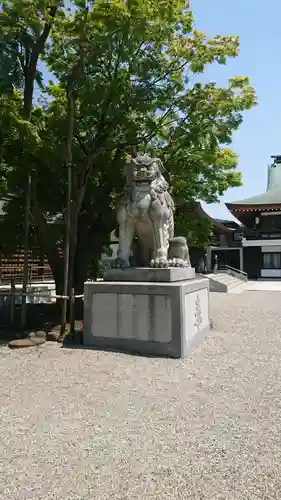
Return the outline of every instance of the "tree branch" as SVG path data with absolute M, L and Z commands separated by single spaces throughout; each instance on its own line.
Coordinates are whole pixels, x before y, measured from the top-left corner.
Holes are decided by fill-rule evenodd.
M 89 150 L 88 149 L 85 145 L 77 133 L 76 135 L 75 133 L 74 138 L 76 141 L 81 150 L 86 157 L 89 153 Z
M 46 22 L 44 26 L 43 30 L 41 34 L 34 44 L 31 53 L 30 59 L 26 65 L 24 69 L 25 84 L 24 89 L 24 94 L 23 113 L 25 118 L 29 120 L 31 114 L 34 86 L 34 82 L 36 74 L 38 61 L 40 55 L 43 51 L 48 37 L 50 33 L 52 26 L 52 22 Z M 58 7 L 53 6 L 50 10 L 50 16 L 52 20 L 54 20 Z

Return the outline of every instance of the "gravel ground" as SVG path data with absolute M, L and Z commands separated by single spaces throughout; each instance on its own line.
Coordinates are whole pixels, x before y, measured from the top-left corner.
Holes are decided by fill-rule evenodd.
M 89 500 L 204 499 L 212 500 L 281 499 L 281 327 L 280 320 L 281 294 L 277 292 L 245 292 L 239 295 L 211 294 L 213 316 L 216 331 L 184 361 L 139 357 L 122 354 L 66 349 L 50 343 L 42 347 L 19 351 L 11 351 L 5 346 L 0 346 L 0 498 L 4 500 L 24 499 L 49 500 Z

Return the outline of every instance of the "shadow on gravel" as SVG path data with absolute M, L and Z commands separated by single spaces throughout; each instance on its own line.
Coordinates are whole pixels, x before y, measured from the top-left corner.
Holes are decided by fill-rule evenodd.
M 32 331 L 43 331 L 47 334 L 52 331 L 58 331 L 60 327 L 60 307 L 56 304 L 27 304 L 27 317 L 26 326 L 23 330 L 21 326 L 21 310 L 20 306 L 17 306 L 15 312 L 15 320 L 13 326 L 10 325 L 9 310 L 7 307 L 0 308 L 0 345 L 7 345 L 12 340 L 24 338 Z M 81 324 L 81 317 L 80 324 Z
M 62 347 L 68 349 L 74 349 L 89 350 L 103 352 L 109 352 L 129 355 L 132 356 L 138 356 L 146 358 L 153 358 L 176 359 L 180 359 L 175 357 L 169 357 L 165 355 L 151 353 L 144 353 L 137 350 L 128 348 L 128 349 L 114 347 L 102 346 L 88 346 L 83 344 L 83 329 L 77 330 L 74 335 L 69 334 L 65 336 Z M 212 319 L 210 321 L 210 331 L 214 333 L 214 323 Z
M 162 359 L 174 359 L 176 360 L 180 358 L 175 358 L 169 357 L 165 355 L 156 355 L 152 353 L 151 354 L 129 349 L 127 350 L 120 348 L 121 349 L 115 348 L 106 347 L 92 346 L 87 346 L 77 342 L 73 340 L 64 340 L 63 345 L 62 343 L 62 348 L 78 350 L 83 350 L 103 352 L 121 354 L 129 356 L 136 356 L 145 358 Z

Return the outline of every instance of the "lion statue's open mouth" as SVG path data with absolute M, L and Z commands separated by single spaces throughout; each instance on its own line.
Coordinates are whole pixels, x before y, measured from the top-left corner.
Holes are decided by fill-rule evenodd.
M 174 203 L 169 190 L 169 186 L 163 175 L 164 168 L 160 158 L 153 158 L 148 155 L 143 155 L 136 158 L 132 158 L 126 169 L 126 185 L 125 194 L 117 210 L 117 218 L 119 226 L 119 241 L 118 256 L 113 266 L 123 268 L 130 267 L 131 252 L 134 238 L 137 237 L 139 254 L 134 264 L 139 265 L 156 267 L 183 266 L 190 266 L 188 249 L 185 237 L 174 238 Z M 148 189 L 139 189 L 144 186 Z
M 149 185 L 153 180 L 153 178 L 149 177 L 144 178 L 138 177 L 136 177 L 135 180 L 135 184 L 138 185 Z

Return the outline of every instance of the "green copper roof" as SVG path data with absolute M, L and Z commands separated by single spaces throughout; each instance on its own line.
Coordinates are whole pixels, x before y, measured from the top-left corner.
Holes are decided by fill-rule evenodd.
M 241 200 L 233 202 L 227 203 L 227 205 L 257 205 L 262 204 L 266 205 L 277 204 L 281 204 L 281 188 L 277 188 L 279 189 L 273 189 L 265 192 L 265 193 Z
M 281 204 L 281 163 L 277 162 L 272 165 L 268 167 L 268 176 L 267 191 L 261 194 L 248 198 L 234 202 L 226 203 L 228 207 L 236 205 L 236 206 L 257 205 L 268 205 Z

